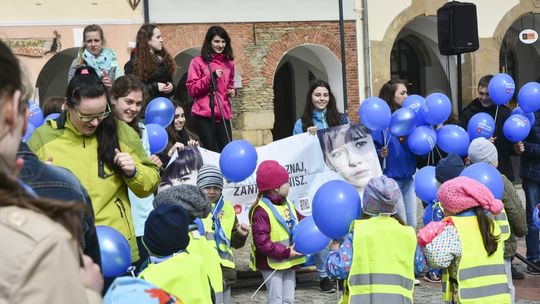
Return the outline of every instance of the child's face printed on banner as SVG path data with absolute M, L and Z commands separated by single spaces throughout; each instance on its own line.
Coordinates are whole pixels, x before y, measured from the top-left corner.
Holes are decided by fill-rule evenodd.
M 190 172 L 190 173 L 179 178 L 174 178 L 162 181 L 159 185 L 157 191 L 160 192 L 168 188 L 184 184 L 194 185 L 196 186 L 198 171 L 194 170 Z
M 325 157 L 333 169 L 341 175 L 346 180 L 356 187 L 363 189 L 367 184 L 371 178 L 378 175 L 379 160 L 374 152 L 375 148 L 371 137 L 366 133 L 360 131 L 352 132 L 348 136 L 346 135 L 348 128 L 343 127 L 333 132 L 332 141 L 332 150 L 325 151 Z

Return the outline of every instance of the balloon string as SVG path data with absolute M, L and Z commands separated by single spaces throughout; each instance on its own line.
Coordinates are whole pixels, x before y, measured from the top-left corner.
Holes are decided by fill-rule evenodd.
M 289 261 L 289 259 L 285 259 L 281 264 L 277 266 L 274 270 L 262 283 L 252 295 L 251 298 L 252 300 L 253 298 L 266 282 L 273 276 L 280 266 L 284 264 Z
M 430 159 L 432 152 L 431 150 L 428 154 L 427 161 L 427 166 L 431 165 L 430 164 Z
M 494 130 L 495 132 L 497 118 L 499 109 L 499 105 L 497 105 L 495 114 L 494 121 L 495 127 L 494 125 Z
M 131 277 L 136 278 L 135 272 L 136 268 L 136 266 L 132 266 L 134 265 L 131 266 L 127 268 L 127 272 L 128 272 L 133 276 Z
M 435 147 L 438 154 L 441 160 L 443 158 L 438 148 L 439 147 Z

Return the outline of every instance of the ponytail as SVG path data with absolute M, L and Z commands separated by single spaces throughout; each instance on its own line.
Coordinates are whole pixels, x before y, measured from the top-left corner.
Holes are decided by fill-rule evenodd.
M 500 237 L 493 234 L 494 224 L 493 220 L 487 217 L 484 211 L 481 207 L 475 207 L 475 213 L 477 218 L 480 231 L 482 236 L 484 247 L 489 256 L 493 255 L 496 251 Z
M 256 199 L 250 208 L 248 215 L 250 217 L 248 218 L 250 222 L 254 211 L 258 204 L 258 203 L 261 199 L 264 194 L 263 192 L 259 192 L 256 198 Z

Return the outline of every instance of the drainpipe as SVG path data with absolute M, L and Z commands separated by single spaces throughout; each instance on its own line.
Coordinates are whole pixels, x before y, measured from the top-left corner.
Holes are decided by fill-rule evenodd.
M 144 0 L 143 3 L 144 21 L 145 24 L 148 24 L 149 22 L 149 0 Z
M 347 86 L 346 69 L 346 65 L 345 42 L 344 28 L 343 5 L 343 1 L 339 0 L 339 21 L 340 37 L 341 57 L 342 69 L 343 93 L 344 113 L 348 113 L 348 103 Z
M 369 33 L 368 12 L 368 0 L 362 0 L 362 19 L 363 41 L 363 52 L 364 64 L 365 90 L 366 98 L 372 96 L 371 64 L 370 45 Z

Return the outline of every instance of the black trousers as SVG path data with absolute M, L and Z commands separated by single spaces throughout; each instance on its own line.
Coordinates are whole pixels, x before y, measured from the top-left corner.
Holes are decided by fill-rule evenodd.
M 221 154 L 222 149 L 229 143 L 229 139 L 226 132 L 228 132 L 231 141 L 232 139 L 232 135 L 231 124 L 230 120 L 225 120 L 225 125 L 222 120 L 221 122 L 216 122 L 209 118 L 194 116 L 195 124 L 196 129 L 199 137 L 201 146 L 207 149 Z

